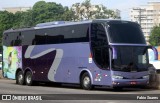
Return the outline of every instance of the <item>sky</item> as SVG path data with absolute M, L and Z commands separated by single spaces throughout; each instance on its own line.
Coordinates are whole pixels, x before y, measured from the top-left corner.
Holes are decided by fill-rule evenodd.
M 142 5 L 146 5 L 148 1 L 149 2 L 152 1 L 156 1 L 160 2 L 160 0 L 91 0 L 91 4 L 101 4 L 105 6 L 109 9 L 119 9 L 121 11 L 121 15 L 122 19 L 127 20 L 129 20 L 129 9 L 133 7 L 138 7 Z M 1 8 L 10 7 L 32 7 L 37 1 L 41 1 L 39 0 L 0 0 L 0 10 L 4 10 Z M 63 6 L 67 6 L 71 7 L 72 4 L 77 3 L 81 3 L 86 0 L 44 0 L 42 1 L 50 2 L 54 2 L 62 4 Z

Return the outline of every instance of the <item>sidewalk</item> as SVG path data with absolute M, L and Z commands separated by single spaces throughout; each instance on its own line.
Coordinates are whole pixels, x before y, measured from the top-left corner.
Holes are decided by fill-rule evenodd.
M 3 77 L 2 74 L 2 70 L 0 70 L 0 79 L 4 78 Z

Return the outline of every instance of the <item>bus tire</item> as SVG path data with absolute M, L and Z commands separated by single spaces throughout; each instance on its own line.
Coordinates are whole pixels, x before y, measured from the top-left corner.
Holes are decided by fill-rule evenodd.
M 24 85 L 24 76 L 22 71 L 19 71 L 16 76 L 16 84 L 23 85 Z
M 152 89 L 159 89 L 159 78 L 157 73 L 155 76 L 155 80 L 152 84 L 151 87 L 152 85 Z
M 93 85 L 91 83 L 91 79 L 88 73 L 87 72 L 83 74 L 81 78 L 81 82 L 80 83 L 82 88 L 86 90 L 90 90 L 93 89 Z
M 33 80 L 32 76 L 33 77 L 32 73 L 29 71 L 27 71 L 25 77 L 25 81 L 26 85 L 31 86 L 34 84 Z

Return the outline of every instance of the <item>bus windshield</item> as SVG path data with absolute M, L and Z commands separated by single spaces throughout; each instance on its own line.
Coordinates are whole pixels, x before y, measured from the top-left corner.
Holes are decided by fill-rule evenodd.
M 124 43 L 139 44 L 146 44 L 143 34 L 140 27 L 137 23 L 124 21 L 114 21 L 106 23 L 108 24 L 108 29 L 109 41 L 112 43 Z
M 112 66 L 113 70 L 118 71 L 130 72 L 135 71 L 147 71 L 148 64 L 149 60 L 148 62 L 149 58 L 148 60 L 148 54 L 146 50 L 146 47 L 132 46 L 116 46 L 117 54 L 117 59 L 113 59 L 112 62 Z

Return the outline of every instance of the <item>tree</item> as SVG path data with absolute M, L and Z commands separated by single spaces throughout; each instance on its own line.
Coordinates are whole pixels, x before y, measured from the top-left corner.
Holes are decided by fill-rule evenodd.
M 149 43 L 154 46 L 156 46 L 160 45 L 160 26 L 156 26 L 152 28 L 154 29 L 151 30 L 151 34 L 149 38 Z
M 106 19 L 111 18 L 115 19 L 116 18 L 121 18 L 117 16 L 114 11 L 106 8 L 105 6 L 101 5 L 97 5 L 95 6 L 97 9 L 94 14 L 95 18 L 98 19 Z
M 14 14 L 10 13 L 6 11 L 0 11 L 0 33 L 2 36 L 3 31 L 8 29 L 12 28 L 12 27 L 14 20 Z
M 12 13 L 10 13 L 6 11 L 0 11 L 0 50 L 2 50 L 2 46 L 1 48 L 2 42 L 2 36 L 4 31 L 12 28 L 14 21 L 14 14 Z
M 70 16 L 68 15 L 72 13 L 71 12 L 60 4 L 58 4 L 54 2 L 50 2 L 46 3 L 45 1 L 40 1 L 36 3 L 35 4 L 33 7 L 33 15 L 35 23 L 36 24 L 46 22 L 54 21 L 63 20 L 63 17 L 67 18 L 66 17 L 66 15 Z M 68 10 L 67 12 L 66 14 L 66 10 Z
M 74 15 L 73 16 L 73 20 L 76 21 L 82 20 L 82 12 L 80 8 L 81 8 L 80 3 L 75 3 L 74 5 L 73 3 L 71 10 L 73 11 Z
M 25 12 L 16 12 L 14 16 L 14 21 L 15 19 L 13 26 L 14 29 L 19 28 L 21 28 L 30 27 L 34 25 L 34 19 L 32 15 L 33 15 L 33 11 L 31 10 L 29 10 Z
M 64 14 L 63 12 L 61 19 L 62 17 L 62 20 L 66 21 L 70 21 L 74 20 L 74 12 L 70 9 L 68 7 L 64 7 Z
M 14 29 L 18 28 L 22 28 L 34 26 L 39 23 L 54 21 L 62 20 L 71 21 L 73 17 L 74 14 L 73 13 L 68 7 L 64 7 L 60 4 L 56 4 L 55 2 L 50 2 L 40 1 L 36 3 L 35 3 L 32 10 L 29 10 L 25 12 L 16 12 L 14 16 L 15 20 L 13 27 Z
M 34 21 L 35 23 L 33 15 L 33 10 L 28 10 L 27 12 L 23 12 L 21 17 L 22 19 L 20 25 L 20 27 L 30 27 L 34 26 Z
M 90 4 L 90 0 L 85 0 L 81 5 L 81 9 L 83 17 L 87 19 L 91 19 L 93 14 L 92 11 L 93 13 L 91 2 Z
M 72 5 L 72 9 L 75 15 L 74 16 L 74 20 L 77 21 L 88 19 L 102 19 L 115 18 L 119 18 L 121 17 L 117 17 L 117 16 L 114 11 L 113 11 L 109 9 L 103 5 L 92 5 L 90 1 L 91 0 L 85 0 L 84 2 L 80 3 L 76 3 Z

